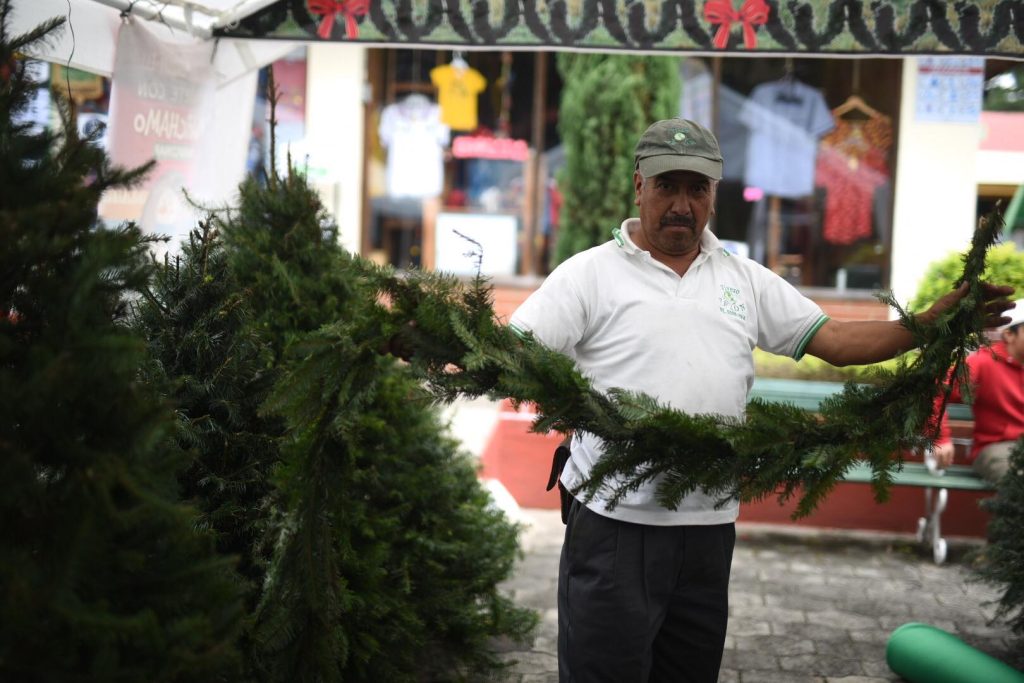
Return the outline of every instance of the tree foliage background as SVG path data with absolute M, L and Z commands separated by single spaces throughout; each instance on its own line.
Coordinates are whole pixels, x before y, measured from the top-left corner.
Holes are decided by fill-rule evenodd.
M 269 170 L 265 186 L 252 179 L 243 182 L 236 207 L 211 212 L 177 257 L 164 263 L 136 317 L 182 418 L 178 441 L 195 449 L 196 458 L 181 482 L 218 536 L 223 551 L 237 555 L 248 590 L 246 631 L 241 641 L 249 680 L 388 681 L 474 680 L 501 668 L 489 646 L 493 637 L 525 638 L 536 621 L 533 614 L 515 607 L 496 587 L 510 574 L 517 551 L 517 530 L 491 505 L 469 458 L 447 434 L 437 408 L 400 363 L 378 352 L 382 333 L 375 289 L 363 280 L 359 262 L 338 246 L 338 230 L 304 177 L 292 169 L 283 177 Z
M 159 398 L 157 388 L 138 381 L 147 356 L 145 343 L 125 327 L 125 301 L 144 288 L 151 274 L 147 241 L 132 224 L 110 231 L 97 223 L 96 206 L 103 191 L 136 185 L 148 169 L 126 170 L 112 167 L 94 138 L 79 138 L 69 105 L 61 101 L 62 132 L 38 131 L 23 115 L 36 88 L 14 55 L 53 35 L 63 21 L 52 21 L 23 36 L 9 36 L 10 2 L 0 2 L 0 462 L 0 679 L 14 681 L 185 681 L 229 679 L 240 672 L 235 642 L 244 616 L 240 594 L 233 578 L 233 558 L 216 553 L 211 535 L 194 527 L 195 511 L 180 503 L 175 475 L 187 464 L 187 456 L 170 437 L 175 424 L 171 406 Z
M 1024 111 L 1024 68 L 1016 64 L 1015 66 L 987 80 L 984 87 L 984 109 L 988 111 L 1010 111 L 1015 112 Z
M 950 291 L 963 269 L 963 255 L 954 251 L 947 256 L 931 263 L 926 270 L 915 295 L 911 301 L 909 308 L 915 311 L 923 310 L 940 297 Z M 1016 290 L 1015 298 L 1024 296 L 1024 253 L 1011 243 L 1003 243 L 989 249 L 986 258 L 986 267 L 982 277 L 985 281 L 1013 286 Z
M 557 55 L 557 65 L 564 84 L 559 115 L 559 132 L 565 148 L 566 165 L 557 178 L 564 197 L 552 267 L 579 252 L 608 240 L 612 229 L 634 213 L 633 165 L 634 147 L 641 134 L 654 121 L 678 116 L 681 87 L 678 58 L 564 52 Z
M 303 176 L 292 172 L 242 184 L 237 206 L 212 209 L 176 255 L 153 261 L 150 240 L 130 225 L 110 230 L 96 221 L 101 193 L 137 183 L 147 171 L 113 169 L 94 139 L 78 139 L 73 113 L 64 107 L 63 133 L 36 130 L 18 120 L 33 91 L 15 54 L 57 27 L 57 20 L 22 38 L 6 36 L 10 1 L 0 0 L 0 277 L 0 465 L 2 473 L 0 679 L 23 681 L 464 681 L 489 679 L 503 668 L 492 646 L 495 638 L 526 639 L 537 618 L 498 591 L 517 555 L 517 529 L 492 505 L 469 457 L 450 436 L 434 402 L 400 362 L 379 352 L 382 314 L 357 259 L 338 247 L 337 229 Z
M 1024 519 L 1024 438 L 1020 438 L 1011 454 L 1009 470 L 1000 481 L 996 496 L 982 502 L 982 507 L 993 515 L 988 527 L 989 545 L 977 553 L 977 567 L 982 579 L 1004 591 L 997 604 L 997 615 L 1007 620 L 1018 635 L 1024 636 L 1024 558 L 1024 535 L 1021 530 Z M 1020 663 L 1024 663 L 1024 651 L 1020 651 Z

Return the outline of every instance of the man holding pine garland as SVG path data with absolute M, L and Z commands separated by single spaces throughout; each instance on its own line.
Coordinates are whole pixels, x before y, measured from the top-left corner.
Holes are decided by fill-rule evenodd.
M 647 394 L 680 411 L 742 418 L 754 374 L 752 352 L 755 346 L 799 359 L 807 352 L 836 365 L 866 364 L 891 358 L 915 345 L 911 334 L 899 321 L 835 321 L 780 277 L 756 262 L 730 254 L 707 228 L 724 162 L 713 133 L 691 120 L 673 119 L 656 122 L 642 135 L 635 148 L 635 202 L 641 214 L 612 231 L 613 240 L 573 256 L 557 268 L 511 317 L 511 328 L 571 357 L 599 391 L 620 388 Z M 599 494 L 586 501 L 571 498 L 559 571 L 559 667 L 561 682 L 715 682 L 718 676 L 728 617 L 728 586 L 739 501 L 716 507 L 716 499 L 697 489 L 672 510 L 656 503 L 656 480 L 639 488 L 611 507 Z M 565 491 L 577 490 L 603 451 L 599 438 L 577 432 L 559 482 Z M 987 309 L 994 325 L 1001 322 L 1011 287 L 986 287 Z M 940 299 L 919 318 L 931 321 L 966 295 L 966 285 Z

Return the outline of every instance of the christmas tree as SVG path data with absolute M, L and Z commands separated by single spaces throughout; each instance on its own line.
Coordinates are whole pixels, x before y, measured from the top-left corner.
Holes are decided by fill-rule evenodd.
M 680 91 L 679 58 L 605 54 L 559 53 L 557 65 L 565 85 L 559 115 L 559 129 L 566 151 L 566 165 L 558 179 L 564 198 L 552 266 L 556 265 L 574 254 L 610 240 L 612 229 L 634 213 L 633 149 L 637 139 L 652 122 L 678 115 Z
M 1024 636 L 1024 534 L 1020 533 L 1024 525 L 1024 437 L 1017 442 L 1010 457 L 1009 468 L 999 483 L 996 497 L 982 501 L 982 506 L 993 515 L 988 527 L 988 545 L 980 554 L 979 574 L 987 582 L 1003 589 L 1003 593 L 998 604 L 998 615 L 1007 619 L 1016 633 Z M 1024 651 L 1019 655 L 1024 659 Z
M 70 109 L 62 103 L 63 132 L 37 131 L 23 117 L 35 87 L 26 77 L 23 63 L 12 59 L 58 30 L 62 20 L 51 21 L 24 35 L 10 37 L 11 2 L 0 0 L 0 244 L 0 463 L 0 520 L 0 611 L 0 679 L 14 681 L 186 681 L 226 679 L 239 669 L 234 644 L 242 614 L 242 603 L 231 575 L 231 560 L 215 555 L 211 537 L 194 529 L 195 511 L 177 503 L 176 469 L 184 464 L 183 453 L 167 438 L 175 426 L 172 411 L 138 380 L 146 347 L 124 324 L 125 301 L 144 287 L 149 275 L 148 243 L 132 225 L 108 230 L 97 223 L 96 208 L 103 191 L 135 185 L 148 169 L 128 171 L 112 167 L 93 139 L 79 139 Z
M 213 531 L 219 553 L 238 558 L 237 570 L 245 583 L 247 612 L 253 611 L 262 590 L 272 542 L 275 490 L 270 475 L 280 460 L 277 439 L 283 432 L 282 421 L 257 414 L 276 377 L 270 345 L 254 326 L 246 290 L 241 289 L 228 266 L 225 248 L 208 220 L 193 231 L 179 253 L 158 264 L 142 298 L 134 304 L 133 326 L 146 339 L 150 354 L 144 378 L 173 402 L 178 418 L 175 441 L 192 456 L 188 466 L 179 475 L 182 496 L 200 510 L 199 527 Z M 245 663 L 251 662 L 250 639 L 244 636 L 241 644 Z
M 266 592 L 255 618 L 269 680 L 291 680 L 314 677 L 325 680 L 397 681 L 455 677 L 489 668 L 493 663 L 486 649 L 488 636 L 504 634 L 523 638 L 533 620 L 499 595 L 495 585 L 509 574 L 516 547 L 515 529 L 491 509 L 470 465 L 446 436 L 432 403 L 399 365 L 377 352 L 381 333 L 374 292 L 362 279 L 358 262 L 338 247 L 335 228 L 303 177 L 292 172 L 261 187 L 249 182 L 243 187 L 240 210 L 226 218 L 221 227 L 239 281 L 251 295 L 256 324 L 265 331 L 282 366 L 282 377 L 265 411 L 286 416 L 290 432 L 282 448 L 284 465 L 280 482 L 288 506 Z
M 215 531 L 220 549 L 240 557 L 239 569 L 248 581 L 250 627 L 240 643 L 248 663 L 247 678 L 272 681 L 315 680 L 389 681 L 470 679 L 498 666 L 488 647 L 493 636 L 526 637 L 536 618 L 499 594 L 497 584 L 508 576 L 517 551 L 516 529 L 492 507 L 470 461 L 446 433 L 433 402 L 399 364 L 378 352 L 386 318 L 380 314 L 360 262 L 338 247 L 337 229 L 304 178 L 292 170 L 283 176 L 271 171 L 265 186 L 251 179 L 241 185 L 238 207 L 212 213 L 175 258 L 165 261 L 136 311 L 136 323 L 149 339 L 152 357 L 147 377 L 164 390 L 180 414 L 177 442 L 191 449 L 194 460 L 181 478 L 185 494 L 202 510 L 202 523 Z

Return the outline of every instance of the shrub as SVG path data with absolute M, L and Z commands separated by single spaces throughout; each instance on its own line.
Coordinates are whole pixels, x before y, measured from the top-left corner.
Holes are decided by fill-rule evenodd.
M 955 279 L 961 274 L 963 266 L 962 257 L 957 251 L 944 258 L 934 262 L 927 269 L 916 294 L 910 302 L 910 310 L 918 312 L 927 308 L 934 301 L 951 290 Z M 986 267 L 983 278 L 989 282 L 1014 286 L 1017 292 L 1016 296 L 1024 296 L 1024 252 L 1018 251 L 1015 245 L 1010 242 L 990 248 L 986 258 Z

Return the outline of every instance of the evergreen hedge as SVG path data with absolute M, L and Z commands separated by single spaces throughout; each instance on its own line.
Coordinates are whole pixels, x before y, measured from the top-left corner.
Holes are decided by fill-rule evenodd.
M 963 258 L 961 254 L 953 252 L 929 265 L 910 304 L 910 309 L 916 311 L 925 309 L 941 296 L 949 292 L 952 288 L 963 267 Z M 1024 251 L 1019 251 L 1013 243 L 1004 243 L 993 247 L 989 250 L 986 261 L 986 268 L 982 276 L 985 281 L 1002 285 L 1009 285 L 1016 288 L 1015 297 L 1024 297 Z

